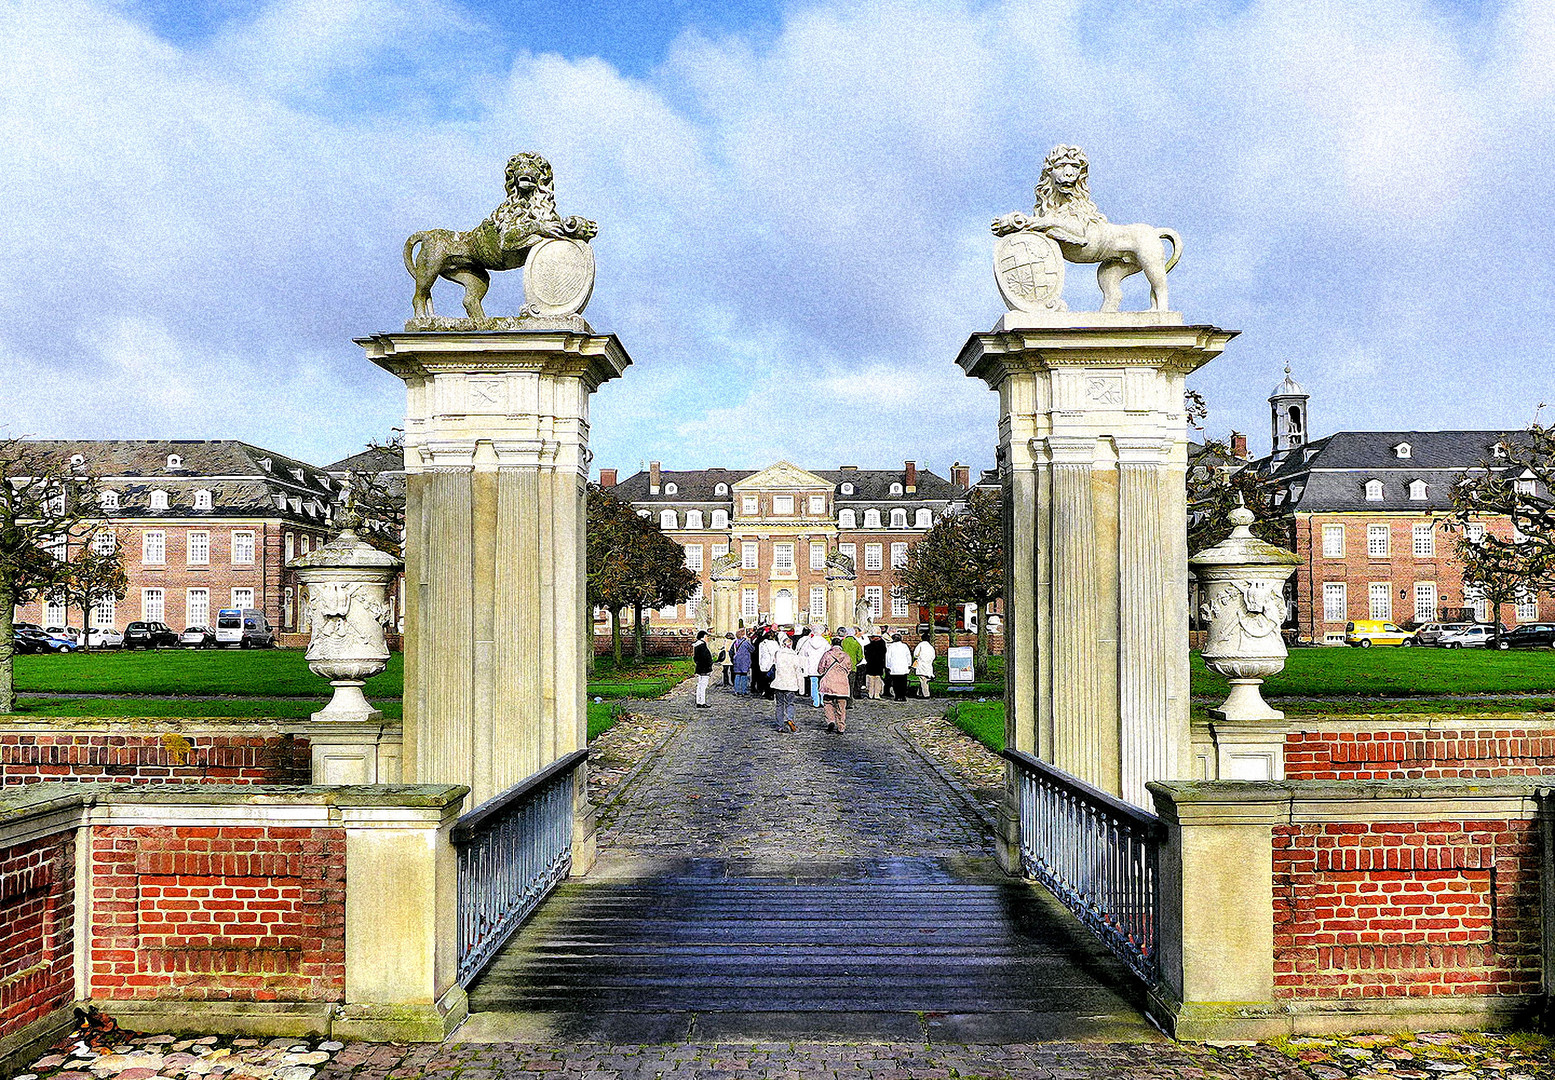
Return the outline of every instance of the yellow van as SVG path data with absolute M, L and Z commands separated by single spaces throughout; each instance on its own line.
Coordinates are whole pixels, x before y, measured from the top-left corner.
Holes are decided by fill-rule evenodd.
M 1344 641 L 1347 645 L 1368 648 L 1374 644 L 1381 645 L 1410 646 L 1415 643 L 1413 632 L 1404 630 L 1392 623 L 1382 620 L 1357 620 L 1346 624 Z

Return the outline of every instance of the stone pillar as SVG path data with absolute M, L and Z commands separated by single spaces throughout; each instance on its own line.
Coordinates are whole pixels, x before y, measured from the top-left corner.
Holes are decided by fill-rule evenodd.
M 1008 313 L 993 333 L 973 335 L 957 358 L 959 366 L 1000 393 L 1000 466 L 1005 495 L 1008 563 L 1006 622 L 1006 745 L 1046 760 L 1089 783 L 1148 809 L 1147 781 L 1186 778 L 1191 761 L 1188 715 L 1187 576 L 1185 485 L 1187 433 L 1182 400 L 1185 376 L 1220 353 L 1234 334 L 1211 326 L 1185 326 L 1174 312 L 1070 313 Z M 1013 777 L 1006 816 L 1006 846 L 1016 841 Z M 1004 852 L 1006 866 L 1016 865 L 1014 850 Z
M 407 382 L 406 622 L 403 771 L 406 782 L 462 784 L 471 788 L 466 811 L 503 792 L 563 756 L 586 745 L 585 676 L 585 487 L 588 465 L 588 406 L 591 393 L 631 363 L 616 337 L 568 330 L 388 332 L 359 340 L 371 360 Z
M 727 570 L 715 570 L 712 575 L 713 635 L 721 640 L 727 634 L 734 633 L 740 628 L 741 608 L 741 578 L 737 570 L 732 574 Z
M 827 583 L 827 599 L 828 629 L 833 630 L 840 625 L 852 626 L 858 597 L 856 583 L 856 574 L 849 573 L 834 565 L 828 567 L 826 575 Z

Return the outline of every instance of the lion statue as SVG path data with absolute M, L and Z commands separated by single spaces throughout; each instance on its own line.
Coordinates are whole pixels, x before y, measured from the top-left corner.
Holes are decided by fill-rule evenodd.
M 505 171 L 506 198 L 479 226 L 464 233 L 440 228 L 413 233 L 404 244 L 404 262 L 415 281 L 413 308 L 416 319 L 434 316 L 430 289 L 440 276 L 464 286 L 463 307 L 471 319 L 485 319 L 482 301 L 490 285 L 490 272 L 521 268 L 534 244 L 549 238 L 588 241 L 597 235 L 597 223 L 574 215 L 562 220 L 555 207 L 552 166 L 539 154 L 524 152 L 511 157 Z
M 1177 264 L 1183 245 L 1176 231 L 1143 224 L 1118 225 L 1109 223 L 1093 202 L 1088 191 L 1088 162 L 1081 148 L 1060 144 L 1048 154 L 1035 192 L 1036 201 L 1032 217 L 1017 212 L 995 219 L 991 230 L 999 236 L 1021 231 L 1039 232 L 1056 241 L 1066 262 L 1098 264 L 1097 278 L 1103 297 L 1101 312 L 1118 312 L 1121 301 L 1121 282 L 1129 276 L 1143 271 L 1151 287 L 1151 311 L 1168 311 L 1167 273 Z M 1172 254 L 1168 260 L 1162 239 L 1172 242 Z

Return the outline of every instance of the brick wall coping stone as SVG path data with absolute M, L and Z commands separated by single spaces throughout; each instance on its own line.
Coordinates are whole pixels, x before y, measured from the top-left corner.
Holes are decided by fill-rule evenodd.
M 1540 799 L 1549 797 L 1555 788 L 1555 778 L 1509 777 L 1490 779 L 1444 779 L 1338 781 L 1323 780 L 1153 782 L 1147 785 L 1155 801 L 1157 815 L 1170 824 L 1203 825 L 1244 825 L 1331 821 L 1413 821 L 1535 817 Z
M 1400 737 L 1410 732 L 1458 731 L 1514 728 L 1555 730 L 1555 712 L 1509 712 L 1476 714 L 1410 713 L 1347 714 L 1335 716 L 1288 716 L 1282 719 L 1226 721 L 1199 719 L 1192 724 L 1196 732 L 1208 733 L 1211 729 L 1222 732 L 1295 733 L 1328 732 L 1370 733 L 1376 740 Z

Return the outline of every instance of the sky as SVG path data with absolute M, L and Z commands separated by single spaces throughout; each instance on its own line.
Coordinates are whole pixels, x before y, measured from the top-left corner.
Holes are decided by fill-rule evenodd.
M 598 220 L 598 279 L 586 318 L 620 339 L 635 363 L 595 395 L 591 420 L 595 467 L 758 468 L 784 457 L 811 468 L 993 465 L 997 397 L 953 364 L 961 345 L 1003 313 L 992 275 L 990 219 L 1029 206 L 1043 157 L 1058 142 L 1086 148 L 1094 200 L 1111 220 L 1173 227 L 1185 238 L 1170 297 L 1188 320 L 1242 331 L 1223 354 L 1191 379 L 1210 405 L 1207 434 L 1248 431 L 1255 451 L 1268 448 L 1268 396 L 1287 363 L 1311 395 L 1311 431 L 1522 427 L 1555 395 L 1555 1 L 1009 0 L 592 3 L 585 0 L 0 0 L 0 275 L 0 433 L 46 437 L 236 438 L 325 465 L 401 423 L 404 385 L 367 362 L 353 338 L 403 325 L 413 288 L 399 251 L 411 231 L 475 226 L 499 201 L 506 158 L 531 149 L 553 162 L 559 211 Z M 1099 298 L 1090 268 L 1070 266 L 1065 291 L 1071 309 L 1095 309 Z M 520 274 L 497 275 L 486 311 L 512 314 L 521 302 Z M 441 312 L 458 313 L 459 287 L 445 282 L 433 294 Z M 1138 275 L 1125 284 L 1125 308 L 1148 303 Z

